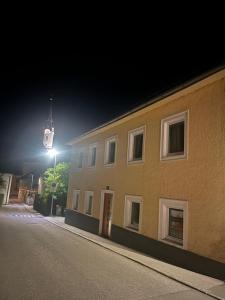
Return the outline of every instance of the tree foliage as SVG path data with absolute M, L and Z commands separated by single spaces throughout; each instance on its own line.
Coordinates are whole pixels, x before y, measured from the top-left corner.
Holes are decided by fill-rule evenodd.
M 43 180 L 44 186 L 42 194 L 42 197 L 47 201 L 52 195 L 56 195 L 57 203 L 65 207 L 66 205 L 67 194 L 68 186 L 68 182 L 70 165 L 67 163 L 62 162 L 64 163 L 59 163 L 55 166 L 55 170 L 54 168 L 48 168 L 44 173 Z M 55 181 L 56 185 L 56 190 L 54 191 L 53 192 L 52 185 Z

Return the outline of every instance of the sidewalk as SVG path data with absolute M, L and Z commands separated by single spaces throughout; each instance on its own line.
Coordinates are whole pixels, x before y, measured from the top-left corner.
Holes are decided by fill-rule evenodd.
M 44 217 L 44 219 L 70 232 L 88 240 L 98 245 L 134 261 L 170 278 L 187 286 L 197 290 L 203 293 L 211 296 L 217 299 L 221 299 L 225 300 L 225 282 L 206 276 L 184 269 L 168 264 L 156 259 L 146 255 L 123 246 L 112 241 L 69 225 L 64 223 L 65 217 L 60 217 L 54 216 L 52 217 Z M 33 214 L 37 212 L 35 210 L 34 212 L 30 206 L 28 210 L 32 210 Z

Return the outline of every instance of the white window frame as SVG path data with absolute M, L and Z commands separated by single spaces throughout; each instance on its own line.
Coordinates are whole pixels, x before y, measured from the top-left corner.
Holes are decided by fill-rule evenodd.
M 173 115 L 161 120 L 161 133 L 160 154 L 160 160 L 171 160 L 182 159 L 186 159 L 188 155 L 188 111 L 185 111 L 180 113 Z M 171 155 L 169 153 L 169 126 L 177 123 L 181 122 L 184 121 L 184 153 Z
M 90 144 L 88 150 L 88 167 L 90 168 L 94 168 L 96 167 L 97 155 L 97 143 L 92 143 L 94 144 Z M 92 152 L 95 147 L 96 151 L 95 164 L 93 165 L 91 165 L 92 161 Z
M 115 136 L 111 137 L 110 137 L 105 140 L 105 147 L 104 164 L 106 166 L 114 166 L 116 164 L 117 144 L 117 137 Z M 114 163 L 109 163 L 109 146 L 111 142 L 115 142 L 115 156 Z
M 72 199 L 72 209 L 76 211 L 79 211 L 80 205 L 80 190 L 73 190 Z M 78 207 L 76 210 L 74 207 L 74 205 L 75 207 L 74 202 L 76 198 L 78 194 Z
M 142 163 L 144 162 L 145 154 L 145 143 L 146 127 L 144 124 L 144 126 L 128 131 L 128 139 L 127 156 L 127 160 L 128 164 L 137 164 Z M 143 136 L 143 140 L 142 155 L 142 159 L 140 160 L 134 160 L 133 155 L 134 157 L 134 136 L 141 134 L 142 132 Z
M 125 195 L 125 199 L 124 214 L 124 228 L 131 231 L 138 233 L 142 232 L 141 231 L 142 221 L 143 203 L 143 199 L 141 196 Z M 132 204 L 133 202 L 138 203 L 140 204 L 139 215 L 139 222 L 138 229 L 132 228 L 131 222 Z
M 183 200 L 174 200 L 170 199 L 160 198 L 159 201 L 159 224 L 158 239 L 163 242 L 183 249 L 187 249 L 188 227 L 188 202 Z M 169 210 L 170 208 L 183 210 L 183 243 L 181 244 L 178 243 L 175 238 L 169 236 L 168 231 L 169 233 Z
M 85 199 L 84 212 L 86 215 L 91 216 L 93 215 L 93 211 L 94 197 L 94 192 L 92 191 L 85 191 Z M 89 214 L 88 215 L 87 211 L 89 204 L 89 196 L 92 196 L 92 202 L 91 213 Z

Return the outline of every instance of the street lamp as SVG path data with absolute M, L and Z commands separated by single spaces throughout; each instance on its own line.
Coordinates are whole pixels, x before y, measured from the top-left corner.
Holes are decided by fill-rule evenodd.
M 34 175 L 35 174 L 31 173 L 30 172 L 31 178 L 30 190 L 28 195 L 27 200 L 28 205 L 32 204 L 31 205 L 35 202 L 34 201 L 33 195 L 34 197 L 33 192 L 33 187 Z
M 31 182 L 30 191 L 32 194 L 33 188 L 33 182 L 34 174 L 33 173 L 29 174 L 31 175 Z
M 58 153 L 55 148 L 50 148 L 52 149 L 47 149 L 47 152 L 50 157 L 54 157 L 54 169 L 56 165 L 56 156 Z
M 55 173 L 56 161 L 57 153 L 56 149 L 52 148 L 47 150 L 48 152 L 48 154 L 50 157 L 54 157 L 54 169 L 53 173 L 54 183 L 53 181 L 51 188 L 52 188 L 52 192 L 56 192 L 54 191 L 56 191 Z M 51 209 L 50 214 L 52 217 L 53 205 L 54 197 L 53 193 L 52 194 L 51 205 Z

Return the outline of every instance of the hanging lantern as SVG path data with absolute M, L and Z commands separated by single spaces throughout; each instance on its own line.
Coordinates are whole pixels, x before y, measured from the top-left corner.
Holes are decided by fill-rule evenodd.
M 50 111 L 49 118 L 45 127 L 44 132 L 43 140 L 43 144 L 46 149 L 51 149 L 53 148 L 54 132 L 53 122 L 52 113 L 52 98 L 50 98 Z
M 47 128 L 45 129 L 44 130 L 43 144 L 46 149 L 49 149 L 53 148 L 54 131 L 54 128 L 51 129 L 53 130 L 51 130 Z

